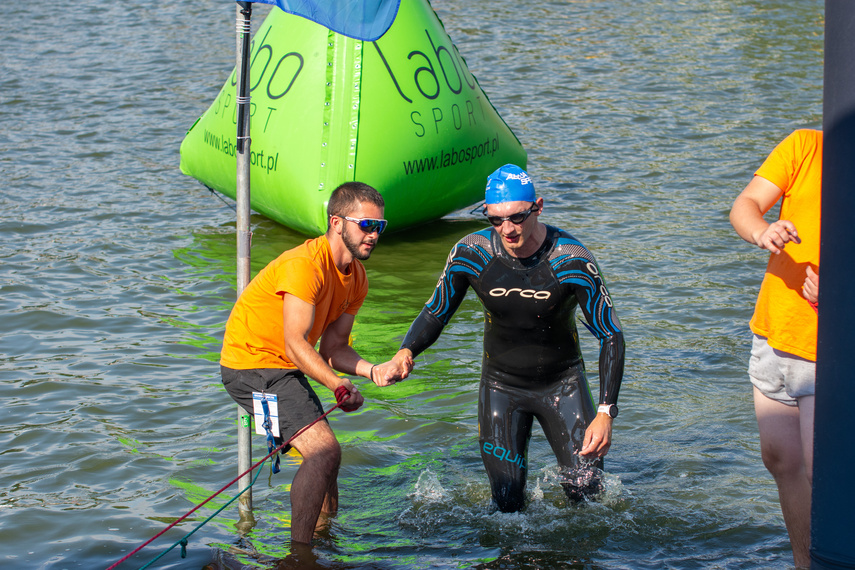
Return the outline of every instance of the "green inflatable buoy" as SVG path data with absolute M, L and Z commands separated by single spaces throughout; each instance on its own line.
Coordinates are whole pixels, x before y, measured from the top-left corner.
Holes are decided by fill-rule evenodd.
M 308 20 L 273 9 L 255 35 L 250 49 L 251 127 L 251 208 L 284 225 L 312 236 L 327 230 L 326 203 L 331 192 L 342 182 L 357 180 L 376 187 L 384 197 L 390 230 L 395 231 L 423 223 L 482 200 L 488 174 L 507 162 L 526 168 L 526 154 L 517 138 L 500 117 L 459 54 L 427 0 L 402 0 L 397 17 L 388 32 L 375 42 L 365 42 L 342 36 Z M 233 198 L 236 192 L 235 138 L 236 134 L 235 71 L 208 110 L 193 124 L 181 145 L 180 171 Z

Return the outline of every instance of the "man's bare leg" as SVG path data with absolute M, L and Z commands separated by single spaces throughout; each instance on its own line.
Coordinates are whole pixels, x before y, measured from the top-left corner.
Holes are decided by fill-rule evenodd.
M 324 421 L 316 423 L 292 442 L 293 447 L 302 455 L 303 461 L 292 482 L 290 495 L 291 503 L 291 541 L 310 544 L 322 509 L 328 513 L 331 506 L 337 508 L 338 502 L 336 483 L 341 457 L 341 449 L 329 425 Z M 331 488 L 336 490 L 334 500 L 330 495 Z
M 786 405 L 766 397 L 755 386 L 754 399 L 760 437 L 762 457 L 765 465 L 774 478 L 778 488 L 780 504 L 792 547 L 795 566 L 800 569 L 810 567 L 810 547 L 811 475 L 805 460 L 812 457 L 812 448 L 804 449 L 803 440 L 806 436 L 802 423 L 801 411 L 810 416 L 811 423 L 808 427 L 812 437 L 813 396 L 800 398 L 800 407 Z
M 814 418 L 815 396 L 806 396 L 798 398 L 802 448 L 804 456 L 804 462 L 809 483 L 812 484 L 813 441 L 814 431 Z
M 337 476 L 331 480 L 327 493 L 324 498 L 324 502 L 321 510 L 322 514 L 329 516 L 334 516 L 337 514 L 339 503 L 338 489 L 337 482 Z

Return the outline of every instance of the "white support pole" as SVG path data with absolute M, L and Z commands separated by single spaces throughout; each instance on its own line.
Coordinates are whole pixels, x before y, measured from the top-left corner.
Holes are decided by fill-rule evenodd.
M 236 9 L 237 51 L 237 96 L 238 110 L 236 152 L 237 165 L 236 220 L 237 255 L 237 292 L 238 298 L 250 281 L 251 238 L 250 225 L 250 155 L 249 52 L 251 29 L 251 3 L 238 1 Z M 238 405 L 238 474 L 248 470 L 252 464 L 251 447 L 251 417 Z M 252 490 L 248 489 L 239 497 L 239 510 L 241 521 L 252 520 Z M 250 486 L 252 473 L 242 476 L 238 483 L 239 491 Z

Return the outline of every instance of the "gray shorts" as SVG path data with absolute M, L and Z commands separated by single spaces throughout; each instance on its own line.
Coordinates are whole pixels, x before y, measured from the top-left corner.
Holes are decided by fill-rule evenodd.
M 796 406 L 798 397 L 815 395 L 816 363 L 798 356 L 775 349 L 769 345 L 766 338 L 755 334 L 753 341 L 748 371 L 751 382 L 762 393 L 769 398 L 791 406 Z
M 303 373 L 298 370 L 282 369 L 257 369 L 237 370 L 221 366 L 222 381 L 227 392 L 249 415 L 253 416 L 253 392 L 264 392 L 276 395 L 278 399 L 280 438 L 275 438 L 277 445 L 289 440 L 301 429 L 314 421 L 324 414 L 322 404 Z M 287 451 L 290 446 L 282 450 Z

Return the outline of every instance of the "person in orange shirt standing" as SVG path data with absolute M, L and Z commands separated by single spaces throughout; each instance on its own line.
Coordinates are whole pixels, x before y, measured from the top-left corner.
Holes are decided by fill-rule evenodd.
M 220 362 L 223 384 L 230 396 L 252 416 L 254 398 L 268 401 L 278 419 L 278 445 L 324 414 L 321 402 L 308 382 L 307 376 L 334 392 L 343 409 L 353 411 L 363 404 L 363 396 L 348 378 L 337 375 L 335 371 L 362 376 L 384 386 L 406 377 L 413 365 L 403 359 L 375 365 L 362 358 L 348 343 L 354 319 L 367 294 L 368 282 L 362 260 L 368 259 L 385 227 L 383 198 L 373 187 L 359 182 L 347 182 L 332 193 L 328 203 L 328 228 L 326 233 L 282 254 L 258 273 L 238 299 L 227 321 Z M 328 423 L 320 420 L 290 443 L 304 458 L 291 484 L 291 542 L 310 544 L 321 513 L 335 515 L 338 505 L 337 476 L 341 459 L 341 448 Z
M 817 297 L 819 281 L 820 221 L 822 162 L 822 131 L 804 129 L 793 132 L 776 147 L 735 201 L 730 212 L 730 221 L 741 238 L 771 253 L 750 326 L 754 334 L 749 367 L 764 464 L 775 479 L 796 567 L 810 567 L 810 522 L 817 329 Z M 770 224 L 763 217 L 782 196 L 779 219 Z

